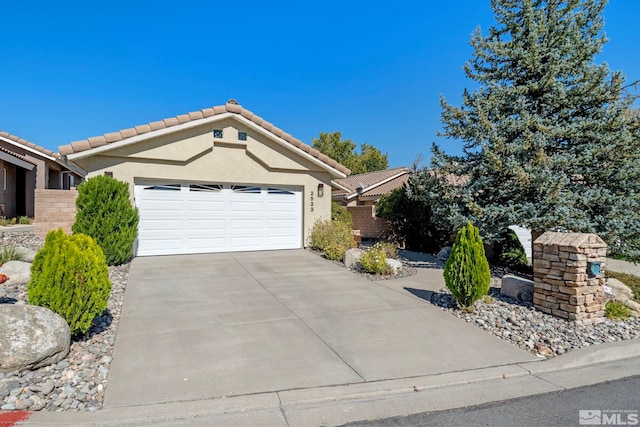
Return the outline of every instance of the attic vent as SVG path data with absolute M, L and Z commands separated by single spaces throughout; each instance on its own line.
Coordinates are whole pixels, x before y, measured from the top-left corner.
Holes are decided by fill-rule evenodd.
M 242 141 L 246 141 L 247 139 L 247 133 L 245 132 L 238 132 L 238 140 Z
M 219 139 L 223 138 L 223 130 L 221 129 L 214 129 L 213 132 L 213 137 L 215 138 L 219 138 Z

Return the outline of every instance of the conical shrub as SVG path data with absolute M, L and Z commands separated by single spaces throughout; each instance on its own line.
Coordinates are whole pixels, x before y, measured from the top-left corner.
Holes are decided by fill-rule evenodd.
M 485 253 L 483 244 L 478 229 L 469 221 L 458 233 L 450 255 L 445 266 L 444 277 L 447 287 L 451 292 L 460 308 L 472 312 L 475 301 L 488 294 L 491 279 L 489 265 Z
M 137 209 L 131 203 L 128 184 L 104 175 L 99 175 L 91 178 L 79 185 L 76 203 L 77 211 L 76 220 L 72 227 L 73 233 L 85 234 L 93 238 L 103 250 L 108 265 L 120 265 L 130 260 L 133 254 L 133 244 L 136 237 L 139 218 Z
M 88 331 L 94 319 L 105 310 L 111 290 L 111 283 L 105 257 L 101 249 L 91 237 L 81 234 L 67 235 L 61 229 L 48 232 L 43 248 L 36 254 L 31 269 L 31 279 L 27 286 L 28 304 L 47 307 L 65 319 L 69 325 L 72 335 L 82 335 Z

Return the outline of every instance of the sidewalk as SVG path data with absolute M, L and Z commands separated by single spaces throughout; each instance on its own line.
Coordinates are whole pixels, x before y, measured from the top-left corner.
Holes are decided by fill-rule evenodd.
M 606 264 L 605 268 L 612 271 L 631 274 L 635 275 L 640 277 L 640 264 L 636 264 L 626 261 L 618 260 L 611 258 L 606 258 Z
M 17 425 L 36 426 L 136 426 L 141 425 L 174 426 L 259 425 L 285 426 L 308 425 L 338 425 L 353 421 L 405 415 L 422 412 L 445 410 L 578 387 L 640 374 L 640 341 L 626 341 L 584 348 L 553 359 L 405 379 L 264 393 L 221 399 L 208 399 L 177 403 L 170 403 L 106 409 L 91 413 L 56 412 L 34 412 L 29 420 Z

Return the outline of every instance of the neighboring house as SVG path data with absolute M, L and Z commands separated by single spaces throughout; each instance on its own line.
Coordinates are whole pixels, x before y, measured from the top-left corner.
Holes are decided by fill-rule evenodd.
M 34 198 L 36 189 L 69 189 L 78 185 L 84 177 L 84 171 L 60 158 L 58 154 L 4 131 L 0 131 L 0 215 L 9 218 L 20 216 L 34 217 Z
M 330 192 L 332 180 L 346 177 L 351 172 L 345 167 L 230 100 L 226 104 L 75 142 L 59 148 L 61 154 L 87 171 L 89 177 L 104 174 L 128 183 L 140 216 L 136 255 L 155 255 L 302 248 L 308 240 L 310 230 L 318 219 L 330 217 Z
M 387 229 L 386 220 L 376 217 L 375 207 L 380 197 L 405 184 L 409 177 L 409 170 L 405 167 L 391 169 L 360 174 L 334 180 L 332 194 L 332 200 L 341 205 L 346 206 L 353 219 L 353 230 L 360 230 L 360 236 L 366 238 L 378 238 L 384 236 Z

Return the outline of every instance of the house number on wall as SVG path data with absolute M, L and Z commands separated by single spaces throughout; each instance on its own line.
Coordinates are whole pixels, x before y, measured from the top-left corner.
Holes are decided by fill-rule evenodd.
M 314 193 L 312 190 L 310 193 L 310 211 L 313 212 L 314 210 Z

